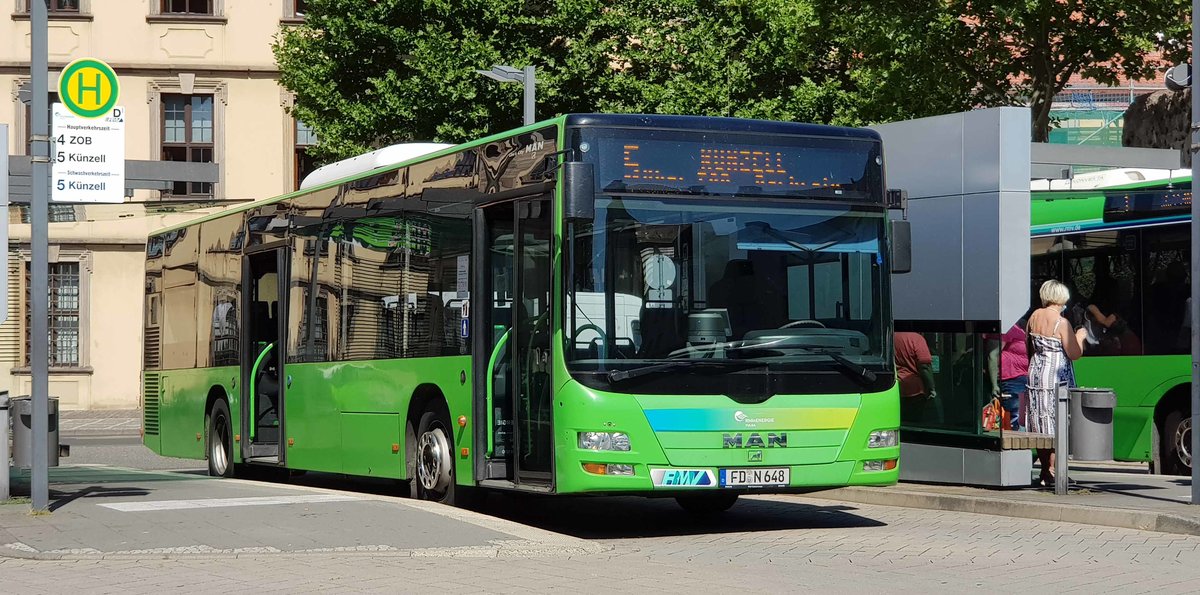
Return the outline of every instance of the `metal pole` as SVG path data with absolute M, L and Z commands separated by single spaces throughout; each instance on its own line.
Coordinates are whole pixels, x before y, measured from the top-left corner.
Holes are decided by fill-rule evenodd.
M 535 66 L 525 66 L 523 69 L 523 124 L 528 125 L 532 124 L 536 121 L 535 110 L 535 97 L 536 83 Z
M 1069 428 L 1069 392 L 1065 383 L 1059 383 L 1056 392 L 1057 401 L 1055 443 L 1056 442 L 1054 471 L 1055 475 L 1055 495 L 1066 495 L 1068 491 Z
M 10 491 L 9 434 L 9 413 L 10 401 L 7 391 L 0 391 L 0 503 L 10 498 Z
M 1192 92 L 1191 111 L 1191 138 L 1192 202 L 1190 266 L 1191 270 L 1190 311 L 1191 352 L 1192 360 L 1191 399 L 1191 437 L 1190 452 L 1192 456 L 1191 505 L 1200 504 L 1200 474 L 1197 470 L 1195 455 L 1200 449 L 1200 435 L 1196 431 L 1200 426 L 1200 298 L 1200 232 L 1200 209 L 1195 198 L 1197 183 L 1200 178 L 1200 161 L 1196 153 L 1200 140 L 1200 129 L 1196 126 L 1200 114 L 1200 48 L 1200 22 L 1196 21 L 1200 13 L 1200 0 L 1192 0 L 1192 47 L 1190 84 Z
M 48 510 L 48 313 L 47 267 L 48 250 L 49 157 L 48 86 L 48 28 L 46 3 L 35 0 L 29 3 L 31 10 L 31 77 L 32 87 L 31 110 L 32 114 L 31 229 L 31 326 L 30 345 L 32 416 L 31 507 L 34 512 Z

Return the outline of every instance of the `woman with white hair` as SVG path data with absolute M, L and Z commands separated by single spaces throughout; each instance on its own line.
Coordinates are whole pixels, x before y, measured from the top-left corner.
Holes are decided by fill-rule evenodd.
M 1062 316 L 1070 297 L 1069 289 L 1061 282 L 1051 279 L 1042 284 L 1039 293 L 1043 305 L 1029 316 L 1027 330 L 1027 344 L 1029 356 L 1029 399 L 1028 425 L 1031 432 L 1054 436 L 1056 428 L 1056 393 L 1058 384 L 1065 382 L 1070 386 L 1075 386 L 1072 363 L 1082 355 L 1082 344 L 1087 331 L 1083 327 L 1072 333 L 1070 323 Z M 1040 483 L 1048 486 L 1054 484 L 1054 449 L 1039 449 L 1038 456 L 1041 463 Z

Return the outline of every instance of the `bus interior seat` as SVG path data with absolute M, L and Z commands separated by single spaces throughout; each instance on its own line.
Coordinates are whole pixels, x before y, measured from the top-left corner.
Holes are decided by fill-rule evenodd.
M 609 359 L 630 359 L 636 357 L 636 347 L 632 339 L 625 337 L 618 337 L 610 342 L 606 356 Z M 576 349 L 580 359 L 600 359 L 601 347 L 601 342 L 599 336 L 593 338 L 587 343 L 585 347 L 581 348 L 577 344 Z

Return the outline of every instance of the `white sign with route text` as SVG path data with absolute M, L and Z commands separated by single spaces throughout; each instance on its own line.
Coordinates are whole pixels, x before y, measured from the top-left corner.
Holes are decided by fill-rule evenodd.
M 125 197 L 125 120 L 123 107 L 114 107 L 107 115 L 95 118 L 82 118 L 70 112 L 59 102 L 53 105 L 52 132 L 53 149 L 52 164 L 52 202 L 75 203 L 122 203 Z

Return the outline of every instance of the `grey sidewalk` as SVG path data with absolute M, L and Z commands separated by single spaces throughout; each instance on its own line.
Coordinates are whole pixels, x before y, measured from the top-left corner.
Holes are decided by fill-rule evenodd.
M 43 559 L 106 559 L 155 556 L 233 556 L 283 554 L 369 553 L 379 556 L 422 557 L 552 557 L 593 553 L 603 548 L 579 539 L 451 507 L 388 496 L 240 480 L 215 479 L 193 474 L 142 471 L 103 466 L 67 466 L 51 469 L 52 514 L 31 515 L 26 504 L 0 504 L 0 556 Z M 14 476 L 14 484 L 27 483 L 27 474 Z
M 974 513 L 1043 520 L 1058 521 L 1200 536 L 1200 506 L 1190 506 L 1190 477 L 1151 475 L 1131 467 L 1072 464 L 1070 475 L 1073 487 L 1066 496 L 1056 496 L 1051 489 L 992 489 L 942 485 L 905 483 L 885 488 L 851 487 L 817 493 L 812 496 L 849 502 Z
M 142 417 L 142 412 L 138 408 L 129 410 L 60 410 L 60 435 L 65 437 L 130 436 L 140 436 Z

